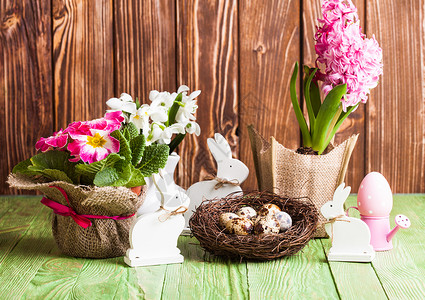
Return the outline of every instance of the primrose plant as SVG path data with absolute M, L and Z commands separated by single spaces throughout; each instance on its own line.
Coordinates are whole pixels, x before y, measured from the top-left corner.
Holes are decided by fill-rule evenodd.
M 110 108 L 102 118 L 89 121 L 79 121 L 69 124 L 67 128 L 59 130 L 49 137 L 39 139 L 34 147 L 42 153 L 37 154 L 31 158 L 21 162 L 14 167 L 13 172 L 42 181 L 63 181 L 75 184 L 103 186 L 115 186 L 136 187 L 146 184 L 145 179 L 165 167 L 169 155 L 183 139 L 187 133 L 200 135 L 200 128 L 194 115 L 197 109 L 195 98 L 201 93 L 197 91 L 187 95 L 189 88 L 185 86 L 181 86 L 176 93 L 152 91 L 149 96 L 152 103 L 140 105 L 139 101 L 134 101 L 130 95 L 123 93 L 120 98 L 111 98 L 106 102 Z

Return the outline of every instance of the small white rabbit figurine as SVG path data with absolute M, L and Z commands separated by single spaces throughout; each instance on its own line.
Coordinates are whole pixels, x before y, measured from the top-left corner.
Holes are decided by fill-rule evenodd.
M 154 212 L 144 214 L 138 217 L 130 230 L 130 249 L 127 250 L 124 260 L 131 267 L 163 264 L 182 263 L 184 259 L 177 247 L 177 240 L 184 227 L 185 221 L 182 214 L 187 208 L 189 204 L 189 198 L 185 193 L 166 182 L 167 178 L 163 178 L 158 174 L 153 174 L 153 181 L 161 195 L 162 201 L 162 208 Z M 169 190 L 171 185 L 173 188 Z
M 344 188 L 345 184 L 343 183 L 334 191 L 333 201 L 326 202 L 321 208 L 321 214 L 330 222 L 325 225 L 326 231 L 332 240 L 332 246 L 327 257 L 329 261 L 341 261 L 364 262 L 371 262 L 375 256 L 375 252 L 370 243 L 371 236 L 369 228 L 363 221 L 357 218 L 349 217 L 345 214 L 343 206 L 351 191 L 351 187 Z
M 186 222 L 184 234 L 190 233 L 189 224 L 189 220 L 195 210 L 201 203 L 205 199 L 223 198 L 232 193 L 242 191 L 239 185 L 249 176 L 249 168 L 242 162 L 236 159 L 233 159 L 231 149 L 226 139 L 220 133 L 215 133 L 214 139 L 210 138 L 207 139 L 208 146 L 213 156 L 217 163 L 217 175 L 215 179 L 198 182 L 189 187 L 187 194 L 190 199 L 190 203 L 188 211 L 184 215 Z M 225 183 L 221 185 L 219 181 L 227 181 L 232 183 Z

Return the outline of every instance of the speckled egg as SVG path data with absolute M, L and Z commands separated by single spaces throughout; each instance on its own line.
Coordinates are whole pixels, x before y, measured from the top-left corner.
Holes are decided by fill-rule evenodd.
M 226 228 L 226 226 L 227 222 L 235 218 L 239 218 L 237 217 L 239 216 L 234 213 L 222 213 L 219 218 L 219 224 L 222 228 Z
M 282 210 L 276 205 L 271 203 L 270 203 L 263 205 L 258 211 L 258 215 L 262 216 L 273 215 L 277 212 Z
M 254 225 L 252 221 L 246 218 L 242 218 L 238 217 L 238 218 L 231 219 L 231 220 L 227 222 L 226 227 L 227 231 L 232 234 L 243 235 L 248 235 L 253 229 Z
M 257 215 L 256 211 L 251 207 L 246 206 L 239 209 L 236 214 L 240 217 L 244 217 L 250 219 L 251 219 Z
M 289 229 L 292 225 L 292 219 L 288 213 L 281 211 L 277 212 L 276 211 L 275 216 L 276 218 L 280 224 L 280 231 L 285 231 Z
M 280 229 L 280 224 L 279 222 L 274 215 L 269 215 L 265 216 L 256 218 L 256 222 L 254 226 L 254 232 L 257 234 L 263 234 L 279 233 Z

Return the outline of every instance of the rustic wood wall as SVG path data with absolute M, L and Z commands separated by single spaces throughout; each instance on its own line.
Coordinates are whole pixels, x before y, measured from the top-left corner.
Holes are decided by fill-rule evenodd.
M 73 121 L 100 117 L 106 108 L 105 100 L 124 91 L 147 101 L 148 92 L 153 89 L 174 91 L 181 83 L 203 91 L 199 99 L 198 119 L 202 129 L 202 137 L 189 137 L 178 150 L 182 158 L 178 171 L 178 183 L 187 187 L 215 170 L 215 164 L 206 146 L 206 139 L 216 132 L 222 132 L 229 141 L 235 155 L 248 164 L 251 174 L 244 187 L 256 188 L 255 174 L 246 126 L 252 122 L 265 137 L 273 135 L 286 147 L 299 147 L 300 135 L 289 97 L 289 78 L 295 61 L 311 64 L 315 61 L 313 37 L 317 18 L 320 14 L 320 0 L 221 0 L 154 0 L 150 1 L 128 0 L 62 0 L 18 1 L 0 0 L 0 146 L 0 194 L 18 193 L 3 183 L 14 164 L 35 153 L 34 145 L 38 137 L 48 135 Z M 378 87 L 374 89 L 368 103 L 360 107 L 343 126 L 343 130 L 335 140 L 340 141 L 354 133 L 361 133 L 350 164 L 347 180 L 355 192 L 364 175 L 371 171 L 380 171 L 389 180 L 394 192 L 425 192 L 425 26 L 425 0 L 355 0 L 364 30 L 370 35 L 375 34 L 384 52 L 384 74 Z

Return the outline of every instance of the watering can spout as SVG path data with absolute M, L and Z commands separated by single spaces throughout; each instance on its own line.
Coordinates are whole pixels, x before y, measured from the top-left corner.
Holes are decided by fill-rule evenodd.
M 387 235 L 386 238 L 389 243 L 398 231 L 401 228 L 405 229 L 409 228 L 411 224 L 409 219 L 406 216 L 402 215 L 397 215 L 395 218 L 396 227 L 391 230 Z

